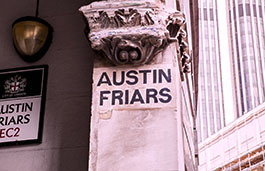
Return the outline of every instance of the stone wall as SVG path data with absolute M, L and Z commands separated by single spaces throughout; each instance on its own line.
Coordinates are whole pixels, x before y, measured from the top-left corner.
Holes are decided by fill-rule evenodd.
M 19 57 L 14 48 L 12 42 L 12 23 L 18 18 L 25 16 L 31 16 L 35 14 L 35 10 L 36 2 L 29 0 L 18 1 L 12 0 L 1 2 L 0 11 L 0 69 L 13 68 L 46 64 L 49 65 L 46 104 L 44 118 L 43 135 L 41 144 L 34 144 L 11 146 L 0 146 L 0 171 L 88 171 L 89 139 L 92 87 L 92 77 L 94 58 L 99 59 L 99 55 L 92 51 L 84 33 L 85 24 L 81 15 L 78 10 L 81 6 L 89 4 L 92 1 L 86 0 L 40 0 L 39 13 L 39 17 L 44 19 L 51 24 L 54 29 L 53 37 L 53 41 L 48 51 L 43 58 L 34 63 L 26 63 Z M 145 158 L 149 163 L 157 165 L 147 167 L 161 170 L 156 162 L 162 157 L 164 160 L 162 169 L 172 170 L 172 168 L 182 168 L 179 170 L 184 170 L 184 160 L 188 170 L 192 170 L 193 164 L 193 153 L 192 142 L 186 142 L 191 140 L 192 134 L 190 130 L 192 126 L 188 123 L 183 129 L 181 122 L 184 120 L 190 121 L 190 117 L 186 116 L 182 121 L 181 115 L 187 115 L 191 116 L 190 105 L 189 106 L 190 98 L 187 91 L 190 87 L 186 84 L 186 80 L 180 83 L 180 75 L 175 78 L 179 80 L 176 86 L 179 96 L 176 107 L 176 112 L 172 108 L 168 116 L 167 112 L 156 109 L 155 113 L 159 116 L 155 121 L 159 121 L 160 125 L 155 124 L 151 124 L 151 126 L 158 128 L 159 134 L 163 134 L 166 139 L 165 144 L 171 144 L 171 147 L 164 150 L 162 142 L 157 148 L 155 145 L 149 147 L 149 151 L 155 158 Z M 173 44 L 166 53 L 159 55 L 155 62 L 156 64 L 165 63 L 176 64 L 180 61 L 175 61 L 174 56 L 176 52 Z M 171 117 L 170 127 L 176 129 L 173 131 L 168 131 L 164 125 L 168 124 L 167 119 Z M 184 137 L 187 140 L 167 142 L 173 137 L 176 139 Z M 97 61 L 95 67 L 101 67 Z M 176 151 L 170 151 L 174 148 L 178 148 Z M 183 132 L 189 131 L 188 136 Z M 180 147 L 184 147 L 183 142 L 185 145 L 185 151 Z M 150 128 L 145 130 L 153 132 Z M 179 68 L 175 72 L 179 74 Z M 136 158 L 139 163 L 143 162 Z M 156 156 L 155 152 L 161 154 Z M 182 157 L 185 153 L 186 158 Z M 141 171 L 142 167 L 137 169 Z

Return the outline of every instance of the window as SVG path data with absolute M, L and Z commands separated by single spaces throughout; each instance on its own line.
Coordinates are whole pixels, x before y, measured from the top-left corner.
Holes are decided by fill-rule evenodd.
M 246 4 L 246 14 L 247 16 L 251 16 L 250 9 L 250 4 Z
M 205 8 L 203 9 L 204 15 L 204 20 L 208 20 L 207 11 L 207 9 Z
M 244 15 L 243 4 L 241 4 L 238 6 L 239 16 L 240 17 L 242 17 Z
M 210 20 L 212 20 L 213 22 L 214 18 L 214 13 L 212 7 L 210 10 Z
M 257 17 L 256 5 L 254 3 L 253 5 L 253 9 L 254 17 Z

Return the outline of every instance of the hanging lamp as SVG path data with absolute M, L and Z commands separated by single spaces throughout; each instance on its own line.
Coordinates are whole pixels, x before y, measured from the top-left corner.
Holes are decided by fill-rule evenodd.
M 34 16 L 29 16 L 18 18 L 12 25 L 12 31 L 13 43 L 15 48 L 17 52 L 21 57 L 24 60 L 28 62 L 34 62 L 40 59 L 45 54 L 49 47 L 51 43 L 52 39 L 52 35 L 53 29 L 49 23 L 42 19 L 38 17 L 39 1 L 40 0 L 37 0 L 36 10 L 36 14 L 34 18 Z

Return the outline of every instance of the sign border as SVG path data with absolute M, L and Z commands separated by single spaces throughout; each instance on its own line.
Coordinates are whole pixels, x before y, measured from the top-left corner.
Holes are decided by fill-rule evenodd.
M 47 86 L 48 76 L 48 70 L 49 66 L 46 64 L 42 65 L 33 66 L 14 68 L 4 69 L 0 70 L 0 73 L 5 72 L 13 72 L 11 71 L 17 72 L 25 70 L 42 69 L 43 71 L 43 76 L 42 83 L 41 98 L 40 115 L 38 128 L 38 135 L 37 139 L 25 140 L 17 141 L 3 142 L 1 143 L 0 141 L 0 148 L 4 146 L 22 145 L 31 144 L 41 144 L 42 142 L 43 128 L 44 122 L 44 118 L 46 99 Z

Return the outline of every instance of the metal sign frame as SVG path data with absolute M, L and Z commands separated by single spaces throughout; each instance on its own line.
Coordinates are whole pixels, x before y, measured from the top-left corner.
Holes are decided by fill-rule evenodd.
M 42 137 L 44 117 L 45 106 L 46 98 L 47 82 L 48 72 L 48 65 L 41 65 L 37 66 L 7 69 L 0 70 L 0 146 L 15 145 L 37 143 L 42 143 Z M 18 131 L 21 131 L 22 134 L 20 138 Z M 13 124 L 13 127 L 10 126 L 10 123 Z M 27 111 L 30 114 L 26 114 Z M 11 119 L 7 118 L 11 116 Z M 36 130 L 31 128 L 36 128 Z M 14 128 L 15 126 L 17 130 Z M 10 138 L 10 140 L 6 139 Z

